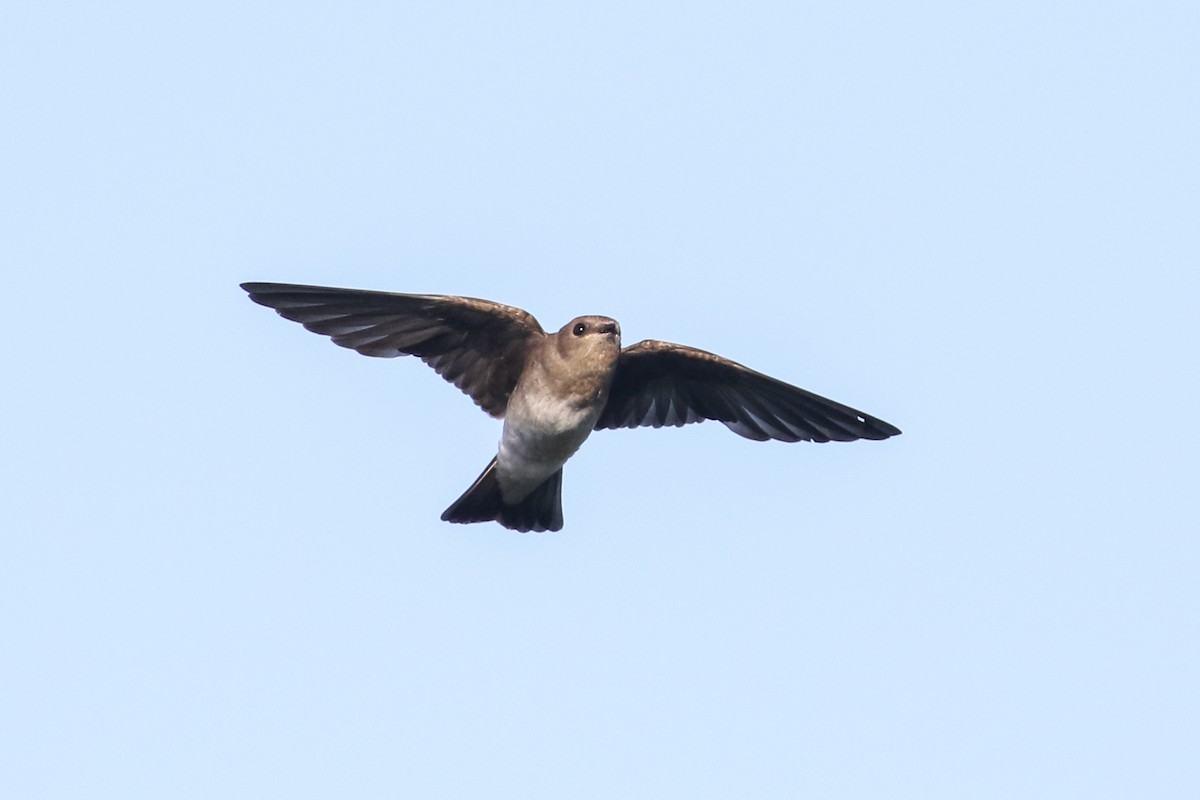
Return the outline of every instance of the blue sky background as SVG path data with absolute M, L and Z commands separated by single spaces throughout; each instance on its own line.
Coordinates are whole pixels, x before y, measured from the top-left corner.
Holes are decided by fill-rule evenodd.
M 5 386 L 0 438 L 0 795 L 13 798 L 448 797 L 1193 798 L 1200 795 L 1200 550 L 1197 491 L 1200 196 L 1200 15 L 1194 3 L 220 3 L 5 3 L 0 11 L 0 255 L 4 273 Z M 598 433 L 566 468 L 564 532 L 522 536 L 491 525 L 450 527 L 437 519 L 492 456 L 500 427 L 418 361 L 362 359 L 248 302 L 236 284 L 248 279 L 479 296 L 525 307 L 551 329 L 584 312 L 619 318 L 627 343 L 657 337 L 709 349 L 897 423 L 906 433 L 892 442 L 820 445 L 747 442 L 717 425 Z

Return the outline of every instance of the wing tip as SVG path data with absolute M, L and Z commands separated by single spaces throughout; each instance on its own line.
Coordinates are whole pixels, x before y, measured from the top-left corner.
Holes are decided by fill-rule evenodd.
M 250 300 L 261 305 L 272 306 L 263 300 L 268 296 L 274 294 L 278 294 L 281 289 L 287 288 L 287 285 L 267 282 L 251 282 L 240 283 L 239 287 L 246 292 Z
M 862 437 L 874 440 L 884 440 L 896 436 L 901 435 L 902 431 L 897 427 L 877 418 L 870 417 L 866 417 L 862 420 L 868 435 Z

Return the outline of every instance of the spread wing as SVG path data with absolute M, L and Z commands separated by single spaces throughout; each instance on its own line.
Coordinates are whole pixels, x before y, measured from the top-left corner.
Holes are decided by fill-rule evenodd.
M 534 317 L 523 310 L 488 301 L 464 297 L 405 294 L 273 283 L 246 283 L 241 285 L 253 301 L 276 310 L 281 316 L 303 324 L 308 330 L 328 336 L 337 344 L 374 357 L 417 356 L 468 395 L 489 414 L 502 418 L 510 395 L 520 375 L 530 344 L 545 333 Z
M 737 434 L 754 440 L 809 441 L 851 441 L 859 439 L 885 439 L 900 433 L 900 429 L 857 410 L 754 371 L 732 361 L 698 349 L 659 341 L 644 341 L 622 350 L 606 404 L 595 429 L 677 426 L 709 419 L 721 422 Z

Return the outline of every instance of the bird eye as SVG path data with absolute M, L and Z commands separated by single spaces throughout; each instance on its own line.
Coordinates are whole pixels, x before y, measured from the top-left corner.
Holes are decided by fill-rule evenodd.
M 585 324 L 580 323 L 573 327 L 573 334 L 576 336 L 582 336 L 586 332 L 587 328 Z

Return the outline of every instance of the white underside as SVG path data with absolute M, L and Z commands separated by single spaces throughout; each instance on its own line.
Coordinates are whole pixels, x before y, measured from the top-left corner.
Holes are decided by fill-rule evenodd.
M 575 453 L 591 432 L 600 409 L 579 409 L 565 403 L 544 399 L 531 399 L 514 395 L 507 411 L 497 459 L 497 476 L 505 503 L 517 503 L 559 469 Z

